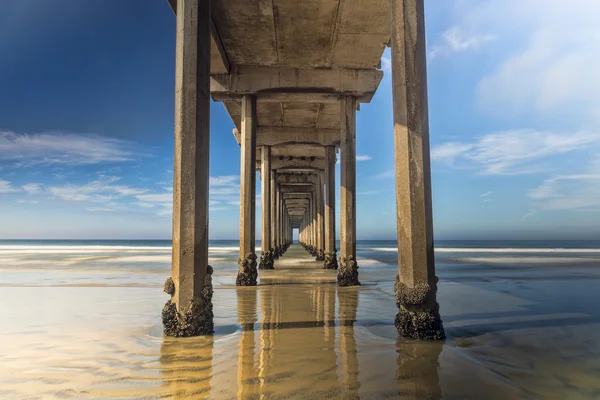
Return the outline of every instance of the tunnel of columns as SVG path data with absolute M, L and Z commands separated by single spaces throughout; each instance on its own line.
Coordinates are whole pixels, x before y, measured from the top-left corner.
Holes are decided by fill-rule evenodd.
M 361 103 L 369 103 L 382 80 L 381 56 L 386 46 L 391 47 L 398 242 L 398 271 L 395 288 L 398 311 L 395 322 L 399 335 L 415 339 L 444 339 L 444 333 L 436 300 L 437 280 L 434 267 L 423 0 L 323 0 L 309 3 L 254 0 L 168 0 L 176 15 L 175 135 L 172 276 L 165 283 L 165 291 L 172 296 L 163 309 L 164 334 L 171 336 L 210 335 L 214 329 L 212 305 L 212 267 L 208 265 L 209 126 L 211 99 L 222 103 L 233 121 L 233 134 L 240 147 L 240 245 L 236 286 L 256 286 L 259 282 L 259 270 L 275 269 L 293 240 L 293 229 L 299 230 L 299 244 L 326 269 L 337 270 L 338 286 L 360 286 L 356 244 L 356 115 Z M 256 221 L 257 170 L 261 181 L 262 221 Z M 261 250 L 258 258 L 255 233 L 256 223 L 261 223 Z M 336 246 L 335 220 L 340 216 L 339 250 Z M 340 210 L 335 207 L 336 184 L 340 186 Z M 335 181 L 335 168 L 339 153 L 340 183 Z

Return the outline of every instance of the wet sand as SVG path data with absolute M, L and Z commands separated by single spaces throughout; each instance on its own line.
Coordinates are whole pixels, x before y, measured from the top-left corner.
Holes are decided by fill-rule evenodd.
M 0 399 L 124 398 L 309 399 L 366 399 L 404 398 L 413 399 L 569 399 L 600 398 L 600 320 L 597 315 L 598 295 L 590 299 L 584 292 L 598 282 L 596 272 L 570 268 L 547 280 L 502 280 L 472 283 L 478 274 L 465 275 L 461 267 L 440 270 L 439 300 L 448 338 L 444 343 L 409 342 L 398 338 L 393 323 L 396 311 L 393 294 L 394 267 L 381 261 L 360 268 L 362 287 L 338 288 L 335 284 L 335 272 L 326 271 L 301 248 L 294 245 L 276 265 L 276 271 L 261 271 L 260 286 L 253 288 L 234 287 L 235 270 L 230 261 L 212 261 L 215 268 L 214 310 L 216 331 L 213 337 L 178 339 L 162 338 L 160 311 L 168 295 L 160 293 L 165 267 L 148 268 L 131 278 L 125 271 L 96 270 L 77 264 L 74 272 L 39 272 L 34 283 L 10 265 L 1 270 L 0 345 Z M 569 301 L 556 303 L 556 294 L 570 296 Z M 498 275 L 510 274 L 501 268 L 493 271 Z

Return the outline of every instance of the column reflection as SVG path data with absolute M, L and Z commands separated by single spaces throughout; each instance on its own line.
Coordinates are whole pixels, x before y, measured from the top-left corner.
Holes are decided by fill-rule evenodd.
M 211 384 L 214 340 L 212 336 L 190 338 L 164 338 L 160 350 L 159 367 L 162 378 L 161 397 L 185 398 L 189 397 L 198 398 L 205 398 L 211 395 Z

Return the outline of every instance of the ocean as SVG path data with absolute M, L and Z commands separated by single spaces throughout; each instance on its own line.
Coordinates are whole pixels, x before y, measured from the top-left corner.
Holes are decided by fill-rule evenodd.
M 274 273 L 258 273 L 264 284 L 255 288 L 236 288 L 238 241 L 211 241 L 209 256 L 213 267 L 215 334 L 209 337 L 175 339 L 162 337 L 160 313 L 169 296 L 162 292 L 163 281 L 170 275 L 171 241 L 2 240 L 0 244 L 0 399 L 76 399 L 243 398 L 288 399 L 292 398 L 537 399 L 600 399 L 600 241 L 436 241 L 436 271 L 439 278 L 438 300 L 448 339 L 442 343 L 413 342 L 398 338 L 393 324 L 396 311 L 393 289 L 397 268 L 396 241 L 358 241 L 357 249 L 361 287 L 340 288 L 331 283 L 336 273 L 322 270 L 298 245 L 276 262 Z

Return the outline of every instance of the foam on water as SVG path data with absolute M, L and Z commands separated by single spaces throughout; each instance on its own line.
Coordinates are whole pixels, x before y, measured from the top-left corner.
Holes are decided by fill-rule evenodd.
M 435 253 L 600 253 L 600 249 L 580 248 L 574 249 L 576 248 L 453 248 L 435 247 Z M 390 252 L 397 252 L 397 247 L 379 247 L 377 248 L 361 248 L 358 250 L 365 251 Z

